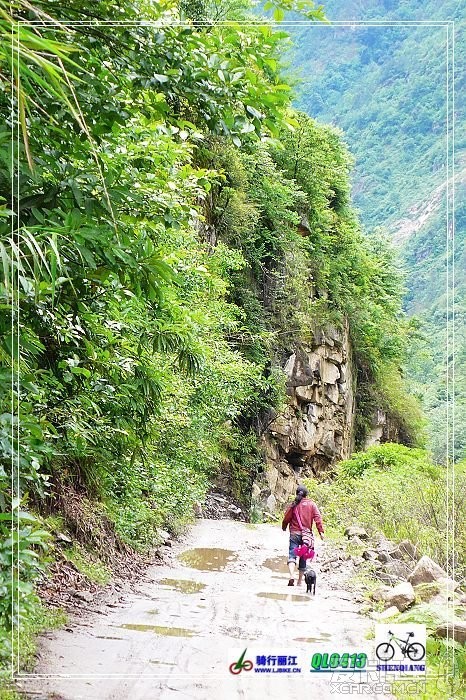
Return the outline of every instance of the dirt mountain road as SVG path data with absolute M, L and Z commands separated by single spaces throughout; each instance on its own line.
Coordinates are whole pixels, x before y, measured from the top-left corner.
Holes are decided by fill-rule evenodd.
M 321 562 L 328 558 L 330 545 L 324 544 L 314 566 L 318 575 L 316 596 L 307 595 L 304 589 L 287 587 L 286 557 L 288 536 L 275 525 L 252 525 L 230 520 L 199 520 L 182 542 L 173 544 L 170 564 L 152 567 L 135 592 L 125 597 L 121 606 L 108 608 L 82 620 L 70 629 L 55 631 L 42 640 L 35 676 L 23 676 L 19 682 L 27 697 L 37 700 L 208 700 L 212 698 L 261 698 L 286 700 L 302 693 L 320 700 L 338 697 L 332 674 L 311 672 L 310 660 L 314 653 L 355 653 L 371 649 L 371 642 L 365 637 L 371 621 L 357 613 L 360 605 L 342 586 L 342 574 L 320 571 Z M 228 670 L 246 648 L 245 660 L 253 661 L 254 667 L 234 675 Z M 257 671 L 261 668 L 277 666 L 279 654 L 288 671 Z M 387 695 L 366 693 L 365 698 L 391 698 Z M 356 673 L 347 675 L 348 682 L 355 682 Z

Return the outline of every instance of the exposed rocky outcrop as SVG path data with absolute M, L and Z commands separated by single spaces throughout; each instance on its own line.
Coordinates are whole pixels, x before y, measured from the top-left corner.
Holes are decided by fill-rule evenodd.
M 399 423 L 380 409 L 376 409 L 371 418 L 371 426 L 368 431 L 363 444 L 364 449 L 387 442 L 400 442 L 400 428 Z
M 299 347 L 285 358 L 284 368 L 287 378 L 287 389 L 289 404 L 283 413 L 274 417 L 262 439 L 262 445 L 265 461 L 265 469 L 261 479 L 253 486 L 253 498 L 260 501 L 266 508 L 267 498 L 273 493 L 278 506 L 289 500 L 300 477 L 311 475 L 321 475 L 330 469 L 334 463 L 350 456 L 354 446 L 355 388 L 355 372 L 353 367 L 348 330 L 328 327 L 314 332 L 313 345 Z
M 228 489 L 222 489 L 218 487 L 215 489 L 211 489 L 206 496 L 204 504 L 196 504 L 201 508 L 197 508 L 196 517 L 201 518 L 203 517 L 217 520 L 222 519 L 232 519 L 245 521 L 247 518 L 243 508 L 236 499 L 231 496 Z

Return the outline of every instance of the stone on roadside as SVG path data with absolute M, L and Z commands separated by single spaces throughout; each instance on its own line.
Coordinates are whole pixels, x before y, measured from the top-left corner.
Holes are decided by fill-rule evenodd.
M 451 579 L 449 579 L 447 573 L 434 561 L 428 556 L 424 555 L 417 563 L 415 567 L 409 576 L 408 579 L 413 586 L 422 583 L 427 583 L 444 579 L 446 582 L 449 581 L 453 583 Z M 458 583 L 454 585 L 457 587 Z
M 445 591 L 449 590 L 451 594 L 452 593 L 458 588 L 460 584 L 451 578 L 447 576 L 446 577 L 442 577 L 438 579 L 438 583 L 441 584 Z
M 254 483 L 252 486 L 252 499 L 253 501 L 257 501 L 259 499 L 261 492 L 261 490 L 258 484 Z
M 396 577 L 402 579 L 406 580 L 410 573 L 410 567 L 402 561 L 398 560 L 393 560 L 393 561 L 386 563 L 383 568 L 387 573 Z
M 387 619 L 399 614 L 400 610 L 395 606 L 390 606 L 390 607 L 386 609 L 381 613 L 375 613 L 373 617 L 377 620 L 382 620 Z
M 385 595 L 391 590 L 389 586 L 383 585 L 384 586 L 380 586 L 371 593 L 371 598 L 375 601 L 381 601 L 385 600 Z
M 228 507 L 228 511 L 229 511 L 235 514 L 238 514 L 242 512 L 240 508 L 233 504 L 230 504 Z
M 160 539 L 159 544 L 163 544 L 162 545 L 171 547 L 172 545 L 171 536 L 169 532 L 165 530 L 161 529 L 157 531 L 157 535 L 158 535 Z
M 55 539 L 60 542 L 66 545 L 71 544 L 72 544 L 73 540 L 68 536 L 61 532 L 57 532 Z
M 417 548 L 410 540 L 404 540 L 400 543 L 398 548 L 400 552 L 406 556 L 411 559 L 415 559 L 417 555 Z
M 382 563 L 387 563 L 391 561 L 392 561 L 391 556 L 385 551 L 380 551 L 377 556 L 378 561 Z
M 353 564 L 356 566 L 360 566 L 360 565 L 365 563 L 365 560 L 361 557 L 357 556 L 353 556 L 351 559 Z
M 402 582 L 384 594 L 384 602 L 388 604 L 388 606 L 396 606 L 401 612 L 407 609 L 415 600 L 415 593 L 412 585 L 408 582 Z
M 378 541 L 377 548 L 380 551 L 390 552 L 397 548 L 398 544 L 394 542 L 385 538 L 381 533 L 378 537 Z
M 276 509 L 277 505 L 276 497 L 272 494 L 267 498 L 266 505 L 269 511 L 273 513 Z
M 387 554 L 393 559 L 400 560 L 405 560 L 411 562 L 417 558 L 416 555 L 417 550 L 414 544 L 407 540 L 403 540 L 399 545 L 389 550 L 388 550 Z
M 466 644 L 466 621 L 455 620 L 450 623 L 444 623 L 437 627 L 436 631 L 436 635 L 444 638 L 446 637 L 453 638 L 457 642 L 461 644 Z
M 355 536 L 350 539 L 350 543 L 353 545 L 358 546 L 363 546 L 364 544 L 364 542 L 357 536 Z
M 375 574 L 376 578 L 382 582 L 382 583 L 387 584 L 390 586 L 396 585 L 399 581 L 398 577 L 395 576 L 391 574 L 389 574 L 384 571 L 377 571 Z
M 76 591 L 73 596 L 85 602 L 92 602 L 94 598 L 93 594 L 87 591 Z
M 374 550 L 366 550 L 362 553 L 362 557 L 367 561 L 376 561 L 377 559 L 377 552 Z
M 349 538 L 358 537 L 362 540 L 366 540 L 370 538 L 369 537 L 365 529 L 358 526 L 350 526 L 345 530 L 344 534 Z

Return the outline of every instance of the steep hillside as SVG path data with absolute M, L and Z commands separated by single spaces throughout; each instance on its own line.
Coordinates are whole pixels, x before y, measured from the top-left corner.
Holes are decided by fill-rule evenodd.
M 422 400 L 430 422 L 430 443 L 437 459 L 445 459 L 446 404 L 453 399 L 452 384 L 446 387 L 447 362 L 450 379 L 454 357 L 458 376 L 465 369 L 463 340 L 459 333 L 464 317 L 464 256 L 465 224 L 463 211 L 465 134 L 461 124 L 464 112 L 464 91 L 459 89 L 464 71 L 464 53 L 457 49 L 455 55 L 456 88 L 455 103 L 455 161 L 452 157 L 453 129 L 452 28 L 435 22 L 455 19 L 454 35 L 457 47 L 461 45 L 465 35 L 465 10 L 461 3 L 447 2 L 440 5 L 432 2 L 371 0 L 365 3 L 329 0 L 325 9 L 330 20 L 347 21 L 346 26 L 296 27 L 292 31 L 295 46 L 291 58 L 294 73 L 298 76 L 297 105 L 319 119 L 340 127 L 355 158 L 353 200 L 369 235 L 379 228 L 385 230 L 399 248 L 404 263 L 406 288 L 405 309 L 421 319 L 420 337 L 413 337 L 408 372 L 413 381 L 413 389 Z M 466 433 L 461 418 L 461 393 L 457 387 L 456 398 L 458 413 L 455 453 L 458 457 L 464 448 Z M 453 246 L 451 213 L 453 186 L 456 190 L 456 237 Z M 453 323 L 453 253 L 456 258 L 455 304 L 456 324 Z M 447 284 L 449 299 L 449 352 L 447 356 Z M 457 327 L 456 350 L 453 354 L 451 330 Z M 447 221 L 447 179 L 449 194 L 449 216 Z M 450 47 L 447 61 L 447 38 Z

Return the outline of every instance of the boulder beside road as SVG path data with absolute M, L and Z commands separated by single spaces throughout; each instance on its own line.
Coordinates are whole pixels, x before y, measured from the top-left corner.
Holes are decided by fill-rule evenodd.
M 360 540 L 365 540 L 370 539 L 365 529 L 361 527 L 357 526 L 351 526 L 345 529 L 344 535 L 350 539 L 357 536 Z
M 464 621 L 456 620 L 451 623 L 444 623 L 436 628 L 436 635 L 440 637 L 447 638 L 445 637 L 453 638 L 457 642 L 461 644 L 466 644 L 466 622 Z
M 401 612 L 407 609 L 415 600 L 415 593 L 412 585 L 408 582 L 403 582 L 383 593 L 383 600 L 389 607 L 396 606 Z
M 447 572 L 428 556 L 424 555 L 420 559 L 411 573 L 408 577 L 408 581 L 414 586 L 423 583 L 429 583 L 435 581 L 440 581 L 453 590 L 460 585 L 447 576 Z

